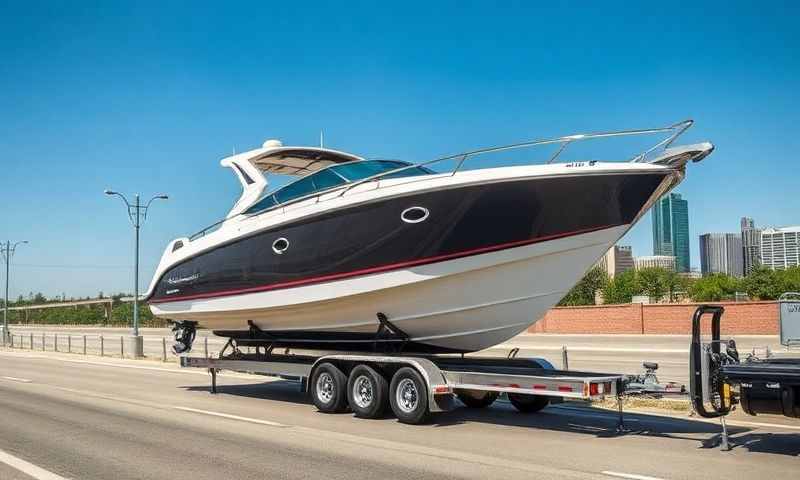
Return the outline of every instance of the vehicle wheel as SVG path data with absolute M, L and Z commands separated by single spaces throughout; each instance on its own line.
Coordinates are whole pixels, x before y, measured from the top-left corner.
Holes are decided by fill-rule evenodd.
M 330 363 L 323 363 L 316 368 L 312 377 L 310 387 L 313 402 L 319 411 L 326 413 L 340 413 L 346 411 L 347 407 L 347 393 L 346 395 L 347 377 L 337 367 Z
M 475 390 L 457 390 L 456 395 L 461 402 L 468 408 L 484 408 L 489 406 L 498 398 L 499 394 L 498 392 Z
M 384 377 L 372 368 L 366 365 L 358 365 L 351 372 L 347 384 L 347 396 L 350 407 L 356 416 L 364 418 L 380 418 L 384 413 L 387 405 L 388 387 L 388 383 Z
M 539 411 L 546 407 L 550 402 L 549 398 L 545 396 L 525 394 L 508 393 L 507 395 L 510 402 L 519 412 L 526 413 L 534 413 Z
M 418 424 L 423 422 L 429 417 L 428 398 L 428 394 L 426 385 L 422 377 L 415 369 L 409 367 L 405 367 L 398 370 L 394 375 L 391 382 L 389 399 L 392 410 L 400 422 L 410 424 Z

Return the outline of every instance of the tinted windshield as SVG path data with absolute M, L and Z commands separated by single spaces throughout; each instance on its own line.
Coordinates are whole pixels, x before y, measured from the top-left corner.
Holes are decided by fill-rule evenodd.
M 369 161 L 362 161 L 343 164 L 330 167 L 329 168 L 350 181 L 355 181 L 370 177 L 385 172 L 412 165 L 406 162 L 390 160 L 371 160 Z M 433 172 L 423 167 L 413 167 L 388 175 L 383 178 L 394 178 L 425 175 L 429 174 Z
M 252 214 L 269 208 L 307 195 L 343 184 L 360 180 L 374 176 L 381 173 L 406 167 L 412 164 L 400 161 L 377 160 L 347 163 L 327 168 L 293 182 L 264 197 L 244 212 L 246 214 Z M 383 178 L 394 178 L 416 176 L 430 174 L 434 172 L 423 167 L 413 167 L 387 175 Z

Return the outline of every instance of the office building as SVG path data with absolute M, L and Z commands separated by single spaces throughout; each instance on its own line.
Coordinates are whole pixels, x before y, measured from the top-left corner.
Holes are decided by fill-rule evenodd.
M 792 226 L 794 227 L 767 228 L 761 231 L 761 241 L 760 245 L 761 255 L 761 264 L 772 269 L 784 269 L 797 266 L 800 266 L 800 226 Z
M 741 235 L 744 272 L 744 275 L 749 275 L 755 267 L 761 263 L 760 257 L 761 255 L 761 230 L 756 228 L 753 219 L 748 217 L 741 218 Z
M 700 236 L 700 249 L 701 271 L 703 276 L 719 273 L 739 277 L 743 276 L 744 272 L 744 262 L 742 242 L 742 238 L 740 234 L 730 233 L 708 233 Z
M 655 255 L 653 256 L 643 256 L 635 258 L 635 268 L 637 269 L 656 267 L 667 269 L 665 270 L 676 271 L 676 257 L 664 255 Z
M 688 211 L 688 202 L 682 198 L 680 194 L 670 193 L 657 201 L 652 210 L 653 230 L 653 252 L 655 256 L 673 256 L 676 260 L 676 272 L 688 272 L 690 268 L 690 257 Z
M 635 267 L 632 252 L 632 248 L 629 246 L 616 246 L 616 245 L 609 249 L 606 253 L 597 263 L 596 265 L 606 272 L 609 277 L 611 278 L 625 271 L 633 269 Z

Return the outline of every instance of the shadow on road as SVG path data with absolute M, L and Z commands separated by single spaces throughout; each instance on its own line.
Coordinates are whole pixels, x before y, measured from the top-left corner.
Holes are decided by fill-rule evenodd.
M 628 412 L 624 413 L 625 431 L 617 431 L 618 417 L 616 412 L 582 405 L 576 402 L 549 406 L 539 413 L 529 414 L 518 413 L 508 402 L 499 401 L 487 409 L 472 409 L 464 407 L 433 416 L 431 426 L 435 428 L 450 428 L 467 423 L 481 423 L 522 428 L 543 429 L 562 432 L 590 435 L 599 438 L 614 438 L 626 436 L 644 436 L 698 442 L 698 448 L 705 449 L 718 448 L 720 441 L 721 425 L 693 420 L 661 416 L 654 414 Z M 730 441 L 734 449 L 745 449 L 751 452 L 800 456 L 800 434 L 758 433 L 749 428 L 729 425 Z M 300 392 L 299 383 L 288 381 L 271 381 L 263 383 L 227 385 L 218 385 L 218 395 L 230 395 L 297 404 L 312 404 L 307 395 Z M 188 391 L 209 392 L 209 386 L 183 386 Z
M 307 395 L 300 391 L 300 383 L 291 381 L 277 380 L 261 383 L 225 385 L 217 384 L 217 395 L 231 395 L 261 399 L 273 401 L 300 404 L 312 404 Z M 199 391 L 204 392 L 210 392 L 210 386 L 182 386 L 183 389 L 193 392 Z

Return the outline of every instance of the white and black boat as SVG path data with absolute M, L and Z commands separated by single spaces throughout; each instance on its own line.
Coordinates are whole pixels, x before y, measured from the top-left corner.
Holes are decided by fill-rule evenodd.
M 425 352 L 471 352 L 493 346 L 518 334 L 542 317 L 658 198 L 682 181 L 687 161 L 699 161 L 714 150 L 710 142 L 672 148 L 672 142 L 692 124 L 688 121 L 664 128 L 578 135 L 479 150 L 422 163 L 363 159 L 355 155 L 323 148 L 289 147 L 271 139 L 257 149 L 225 158 L 221 164 L 234 170 L 244 192 L 225 219 L 193 237 L 172 240 L 163 255 L 147 295 L 153 314 L 177 322 L 185 349 L 195 326 L 206 327 L 241 344 L 340 350 L 366 350 L 392 347 Z M 587 139 L 653 134 L 665 137 L 633 159 L 607 162 L 590 160 L 559 163 L 562 151 L 570 144 Z M 546 144 L 557 150 L 545 163 L 472 169 L 464 168 L 473 158 L 499 152 L 526 152 Z M 267 174 L 297 175 L 297 181 L 268 192 Z M 443 173 L 439 165 L 453 165 Z

